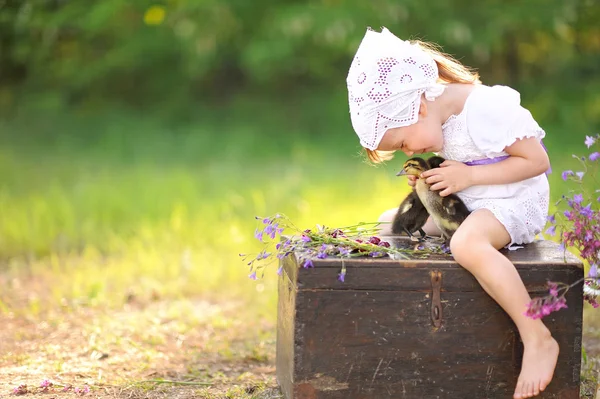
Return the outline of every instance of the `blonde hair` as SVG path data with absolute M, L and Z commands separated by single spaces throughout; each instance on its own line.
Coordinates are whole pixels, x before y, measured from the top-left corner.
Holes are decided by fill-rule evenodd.
M 432 57 L 437 64 L 438 72 L 438 83 L 444 83 L 481 84 L 479 74 L 471 68 L 464 65 L 450 55 L 442 52 L 439 46 L 433 43 L 425 42 L 418 40 L 409 40 L 413 44 L 417 44 L 421 49 Z M 365 148 L 366 154 L 369 160 L 373 163 L 377 164 L 392 159 L 395 151 L 385 151 L 371 150 Z

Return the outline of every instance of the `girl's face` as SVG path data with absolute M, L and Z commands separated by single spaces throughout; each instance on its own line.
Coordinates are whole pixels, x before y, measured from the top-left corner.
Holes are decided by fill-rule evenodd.
M 432 115 L 427 113 L 426 107 L 421 104 L 418 121 L 412 125 L 387 130 L 382 139 L 377 149 L 383 151 L 394 151 L 398 150 L 402 151 L 409 157 L 415 154 L 420 154 L 432 152 L 441 152 L 443 144 L 443 137 L 441 125 Z

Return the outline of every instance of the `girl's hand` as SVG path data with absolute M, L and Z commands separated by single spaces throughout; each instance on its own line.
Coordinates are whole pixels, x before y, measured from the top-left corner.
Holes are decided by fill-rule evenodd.
M 409 186 L 414 187 L 416 183 L 417 177 L 413 175 L 408 175 L 407 178 L 408 178 L 408 182 Z
M 472 179 L 470 167 L 460 162 L 450 160 L 446 160 L 441 164 L 439 168 L 432 169 L 424 172 L 421 175 L 430 186 L 430 189 L 435 191 L 440 190 L 440 196 L 447 196 L 465 189 L 472 185 Z

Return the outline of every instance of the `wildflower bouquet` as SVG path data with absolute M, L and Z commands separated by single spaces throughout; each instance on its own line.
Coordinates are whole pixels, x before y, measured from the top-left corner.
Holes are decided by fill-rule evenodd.
M 549 294 L 543 297 L 535 298 L 528 306 L 527 315 L 533 318 L 541 318 L 553 312 L 567 307 L 565 297 L 566 292 L 575 285 L 583 282 L 584 298 L 595 308 L 600 307 L 600 281 L 598 273 L 598 266 L 600 262 L 600 192 L 597 174 L 600 155 L 600 134 L 594 137 L 586 136 L 585 144 L 589 150 L 592 146 L 596 151 L 591 152 L 587 157 L 572 155 L 580 162 L 582 170 L 578 171 L 567 170 L 562 173 L 562 179 L 576 186 L 556 202 L 557 211 L 548 217 L 551 226 L 544 232 L 550 236 L 558 236 L 560 240 L 562 249 L 571 248 L 590 266 L 587 276 L 571 285 L 559 282 L 548 282 Z
M 330 256 L 342 258 L 348 258 L 361 256 L 376 257 L 390 256 L 408 259 L 408 255 L 417 256 L 422 256 L 433 251 L 427 251 L 422 247 L 415 249 L 394 248 L 386 241 L 377 236 L 379 223 L 365 223 L 339 228 L 333 228 L 317 225 L 315 229 L 299 229 L 287 216 L 280 214 L 270 217 L 256 217 L 261 226 L 255 230 L 255 237 L 264 244 L 264 249 L 257 254 L 240 254 L 250 267 L 250 273 L 249 278 L 256 279 L 259 272 L 263 278 L 265 267 L 294 253 L 298 255 L 300 264 L 305 268 L 313 268 L 313 259 L 325 259 Z M 344 282 L 346 270 L 344 265 L 338 275 L 340 281 Z M 281 265 L 276 273 L 282 274 Z M 284 231 L 292 234 L 283 236 Z

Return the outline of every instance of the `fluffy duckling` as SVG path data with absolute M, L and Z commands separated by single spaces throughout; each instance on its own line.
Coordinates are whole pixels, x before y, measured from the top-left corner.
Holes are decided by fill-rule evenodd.
M 412 235 L 419 230 L 422 239 L 427 236 L 422 228 L 430 215 L 419 198 L 415 190 L 414 190 L 402 201 L 394 218 L 392 225 L 392 233 L 397 234 L 406 233 L 412 241 L 422 241 Z
M 466 218 L 470 213 L 466 206 L 458 196 L 454 194 L 444 197 L 440 196 L 439 191 L 432 191 L 429 184 L 425 183 L 425 179 L 419 178 L 420 174 L 424 171 L 438 167 L 444 162 L 444 158 L 435 156 L 430 158 L 426 161 L 424 159 L 417 157 L 412 158 L 406 161 L 402 170 L 396 175 L 413 175 L 417 177 L 415 187 L 415 191 L 434 222 L 441 231 L 447 246 L 449 243 L 450 239 L 459 226 Z

